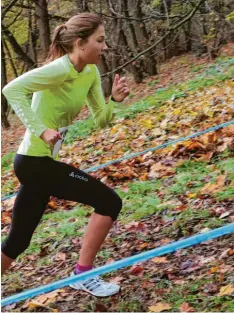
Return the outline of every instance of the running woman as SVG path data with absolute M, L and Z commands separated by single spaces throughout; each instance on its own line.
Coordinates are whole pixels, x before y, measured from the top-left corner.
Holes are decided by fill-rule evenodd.
M 26 133 L 14 160 L 14 170 L 21 184 L 14 204 L 11 230 L 2 245 L 1 261 L 3 274 L 11 264 L 29 245 L 33 234 L 44 212 L 51 195 L 60 198 L 85 204 L 94 207 L 94 212 L 91 217 L 84 236 L 78 262 L 71 275 L 76 275 L 92 269 L 96 255 L 105 239 L 113 223 L 116 219 L 122 207 L 122 202 L 119 196 L 111 189 L 95 178 L 76 168 L 58 161 L 56 156 L 67 128 L 80 111 L 86 101 L 95 123 L 98 127 L 105 127 L 113 118 L 113 104 L 123 101 L 129 92 L 125 77 L 120 78 L 118 74 L 115 75 L 112 91 L 112 95 L 107 105 L 102 92 L 100 74 L 96 66 L 107 47 L 105 41 L 105 32 L 103 24 L 98 15 L 91 13 L 80 13 L 55 29 L 48 57 L 45 66 L 32 70 L 13 80 L 3 89 L 3 93 L 12 107 L 26 127 Z M 117 293 L 120 287 L 113 283 L 104 282 L 99 276 L 92 279 L 85 280 L 71 285 L 75 289 L 84 290 L 96 296 L 107 296 Z M 32 94 L 32 99 L 28 98 Z

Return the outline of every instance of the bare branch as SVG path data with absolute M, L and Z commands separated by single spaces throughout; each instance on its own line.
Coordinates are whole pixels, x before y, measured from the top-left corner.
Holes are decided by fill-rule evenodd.
M 21 14 L 23 10 L 23 8 L 15 17 L 13 20 L 14 21 L 10 21 L 12 22 L 4 27 L 8 28 L 13 25 Z
M 185 18 L 180 22 L 175 25 L 170 27 L 167 31 L 164 36 L 159 39 L 158 41 L 148 48 L 140 53 L 136 56 L 130 60 L 126 62 L 122 65 L 113 70 L 113 71 L 103 74 L 102 77 L 109 75 L 111 75 L 117 71 L 125 67 L 129 64 L 133 62 L 141 56 L 143 55 L 154 48 L 166 38 L 171 32 L 180 27 L 190 19 L 191 19 L 198 9 L 202 3 L 203 3 L 207 0 L 200 0 L 199 2 L 193 10 L 188 13 L 186 18 Z
M 5 40 L 3 38 L 3 45 L 7 53 L 8 57 L 10 63 L 15 76 L 15 77 L 19 77 L 18 76 L 17 70 L 13 61 L 13 59 L 11 55 L 11 53 Z
M 12 0 L 10 4 L 9 2 L 9 4 L 4 10 L 3 8 L 2 15 L 2 20 L 3 20 L 6 14 L 11 8 L 11 7 L 15 5 L 15 3 L 19 0 Z
M 116 15 L 120 15 L 114 10 L 113 3 L 112 4 L 111 0 L 108 0 L 109 9 L 113 15 L 115 15 L 116 18 L 118 16 Z
M 3 25 L 2 26 L 3 34 L 4 34 L 11 45 L 16 54 L 20 56 L 23 61 L 26 62 L 29 67 L 29 68 L 33 68 L 35 65 L 33 61 L 22 49 L 21 47 L 16 40 L 12 33 Z
M 185 17 L 185 14 L 184 16 L 180 15 L 169 15 L 168 17 L 164 15 L 154 15 L 152 14 L 143 18 L 136 18 L 129 16 L 131 17 L 126 17 L 117 13 L 113 13 L 113 11 L 110 11 L 114 14 L 116 14 L 115 17 L 117 19 L 133 20 L 141 22 L 141 21 L 145 21 L 154 19 L 159 20 L 164 20 L 168 18 L 171 19 L 176 18 L 180 18 L 180 19 Z M 101 13 L 101 15 L 112 19 L 113 17 L 113 15 L 109 15 L 107 14 Z M 100 15 L 100 12 L 95 12 L 95 10 L 94 9 L 94 13 L 99 13 Z
M 29 10 L 34 9 L 34 7 L 27 5 L 21 4 L 23 5 L 16 4 L 15 7 L 18 7 L 26 9 L 31 9 Z

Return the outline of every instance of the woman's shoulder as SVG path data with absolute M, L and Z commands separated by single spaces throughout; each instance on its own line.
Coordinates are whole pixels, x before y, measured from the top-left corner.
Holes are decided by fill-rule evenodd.
M 70 69 L 64 57 L 64 56 L 61 57 L 56 59 L 48 63 L 43 65 L 43 66 L 38 68 L 38 71 L 45 74 L 45 75 L 63 77 L 63 78 L 67 76 L 69 74 L 70 70 Z
M 69 63 L 67 61 L 67 55 L 63 55 L 65 56 L 61 56 L 61 57 L 54 60 L 48 63 L 44 64 L 45 67 L 58 68 L 67 69 L 68 72 L 69 70 Z

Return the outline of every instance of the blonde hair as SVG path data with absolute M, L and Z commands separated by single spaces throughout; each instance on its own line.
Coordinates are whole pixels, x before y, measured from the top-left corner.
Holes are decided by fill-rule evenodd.
M 54 60 L 68 53 L 68 52 L 72 52 L 74 43 L 76 39 L 80 38 L 85 41 L 92 35 L 99 26 L 103 24 L 101 18 L 96 14 L 87 12 L 85 13 L 81 13 L 70 18 L 66 23 L 56 27 L 53 34 L 49 52 L 45 63 L 49 63 Z

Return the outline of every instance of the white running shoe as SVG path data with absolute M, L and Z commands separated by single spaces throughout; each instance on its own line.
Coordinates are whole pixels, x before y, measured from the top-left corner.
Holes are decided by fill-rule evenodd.
M 74 283 L 68 286 L 77 290 L 82 290 L 87 292 L 97 297 L 105 297 L 118 293 L 121 287 L 113 283 L 108 283 L 104 281 L 98 276 L 93 278 L 82 281 L 79 281 Z M 77 275 L 73 272 L 70 276 L 74 276 Z

